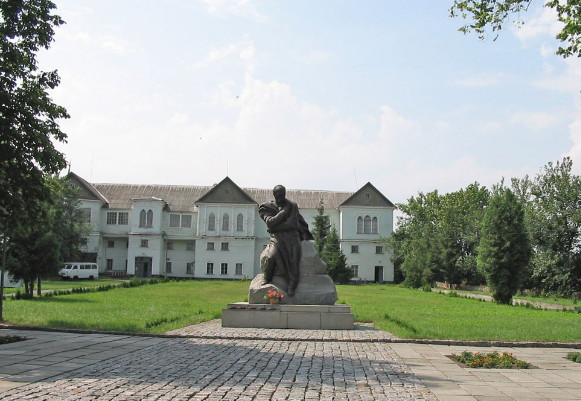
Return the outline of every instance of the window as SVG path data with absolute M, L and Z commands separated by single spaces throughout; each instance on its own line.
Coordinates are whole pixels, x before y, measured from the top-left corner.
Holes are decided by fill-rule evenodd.
M 141 210 L 140 213 L 139 223 L 139 227 L 146 227 L 147 221 L 147 217 L 146 212 L 145 210 Z
M 142 239 L 141 242 L 141 247 L 143 248 L 147 248 L 148 246 L 148 240 L 146 239 Z
M 128 225 L 128 219 L 129 213 L 127 212 L 119 212 L 118 215 L 118 224 L 121 225 Z
M 89 208 L 79 208 L 80 212 L 83 216 L 86 223 L 90 223 L 91 221 L 91 209 Z
M 376 254 L 383 254 L 383 246 L 376 246 Z
M 221 263 L 221 275 L 227 275 L 228 273 L 228 264 L 226 263 Z
M 222 242 L 221 245 L 221 250 L 224 251 L 228 251 L 229 249 L 229 243 L 227 242 Z
M 152 227 L 153 225 L 153 214 L 152 210 L 148 210 L 146 218 L 146 227 Z
M 167 241 L 166 245 L 166 249 L 169 250 L 173 250 L 174 248 L 174 242 L 172 241 Z
M 225 213 L 224 213 L 222 221 L 222 231 L 229 231 L 229 214 Z
M 170 214 L 170 227 L 180 227 L 180 215 L 178 214 Z
M 359 276 L 358 271 L 358 265 L 351 265 L 351 269 L 353 274 L 352 275 L 353 277 L 357 277 Z
M 213 251 L 214 249 L 214 242 L 208 242 L 207 244 L 207 248 L 205 249 Z
M 243 271 L 242 267 L 243 267 L 242 263 L 236 263 L 235 272 L 236 275 L 242 275 L 242 271 Z
M 215 231 L 215 215 L 214 213 L 210 213 L 208 220 L 208 231 Z
M 171 214 L 170 215 L 170 227 L 192 228 L 191 227 L 192 221 L 192 217 L 191 215 Z
M 244 218 L 242 213 L 239 213 L 237 216 L 236 229 L 236 231 L 243 231 L 244 229 Z
M 106 224 L 109 225 L 116 225 L 117 223 L 117 212 L 107 212 Z
M 190 241 L 186 243 L 186 250 L 189 251 L 194 251 L 195 249 L 195 242 L 191 241 Z
M 205 274 L 209 275 L 213 275 L 214 273 L 214 268 L 213 263 L 207 263 L 207 273 Z
M 357 222 L 357 232 L 358 234 L 362 234 L 363 232 L 363 219 L 362 217 L 358 217 Z
M 377 217 L 373 217 L 371 225 L 371 233 L 373 234 L 377 234 L 378 232 L 378 221 Z
M 172 271 L 172 263 L 171 261 L 167 261 L 166 264 L 166 273 L 171 273 Z
M 191 228 L 192 224 L 192 216 L 190 215 L 182 215 L 181 218 L 182 218 L 181 223 L 181 227 L 184 228 Z
M 364 221 L 364 234 L 370 234 L 371 232 L 371 220 L 370 216 L 365 216 Z
M 371 194 L 370 193 L 366 193 L 365 196 L 366 199 L 371 199 Z
M 114 248 L 115 246 L 115 242 L 111 240 L 109 241 L 107 241 L 107 248 Z
M 190 263 L 186 263 L 186 273 L 189 274 L 194 274 L 194 262 L 188 262 Z
M 107 262 L 106 269 L 107 270 L 112 270 L 113 268 L 113 259 L 107 259 L 106 264 Z
M 352 245 L 351 248 L 351 253 L 359 253 L 359 249 L 358 245 Z

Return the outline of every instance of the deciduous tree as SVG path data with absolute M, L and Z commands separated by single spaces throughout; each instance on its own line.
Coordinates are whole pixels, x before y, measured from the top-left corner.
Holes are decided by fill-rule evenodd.
M 63 24 L 63 20 L 52 12 L 56 8 L 53 2 L 46 0 L 0 0 L 0 189 L 0 228 L 4 231 L 9 230 L 15 219 L 22 220 L 28 214 L 33 214 L 38 202 L 51 196 L 44 183 L 45 174 L 58 174 L 66 165 L 65 156 L 55 148 L 53 141 L 66 141 L 66 136 L 60 129 L 57 120 L 69 117 L 64 108 L 55 104 L 47 92 L 59 85 L 60 80 L 56 71 L 39 71 L 36 55 L 39 50 L 48 48 L 53 40 L 54 28 Z
M 482 40 L 486 37 L 489 30 L 497 37 L 500 30 L 506 25 L 507 21 L 514 17 L 517 24 L 522 25 L 521 14 L 527 11 L 533 0 L 455 0 L 450 10 L 451 17 L 459 16 L 470 21 L 459 30 L 465 33 L 472 31 L 477 33 Z M 561 45 L 556 53 L 564 57 L 574 56 L 581 57 L 581 4 L 576 0 L 548 0 L 544 2 L 544 6 L 555 10 L 557 20 L 564 26 L 555 37 L 565 44 Z

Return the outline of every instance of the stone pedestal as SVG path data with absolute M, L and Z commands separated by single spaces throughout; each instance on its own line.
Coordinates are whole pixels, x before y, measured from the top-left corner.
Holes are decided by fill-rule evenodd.
M 265 304 L 269 302 L 264 297 L 268 290 L 274 290 L 278 292 L 282 292 L 284 295 L 280 303 L 284 305 L 333 305 L 337 300 L 337 295 L 335 286 L 332 280 L 327 274 L 326 269 L 326 265 L 320 258 L 311 241 L 305 241 L 301 242 L 302 256 L 299 271 L 300 271 L 299 282 L 294 294 L 291 298 L 286 292 L 288 284 L 285 276 L 276 274 L 271 283 L 263 285 L 263 274 L 258 274 L 252 281 L 249 288 L 249 293 L 248 300 L 250 304 Z
M 294 329 L 354 330 L 354 316 L 348 305 L 289 305 L 251 304 L 244 302 L 230 304 L 222 312 L 222 327 L 247 328 Z

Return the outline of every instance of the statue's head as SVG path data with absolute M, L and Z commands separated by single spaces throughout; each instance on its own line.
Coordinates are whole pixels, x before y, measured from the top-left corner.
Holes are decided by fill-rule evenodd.
M 273 191 L 273 195 L 277 204 L 279 204 L 285 201 L 286 197 L 286 189 L 283 185 L 278 185 L 274 187 Z

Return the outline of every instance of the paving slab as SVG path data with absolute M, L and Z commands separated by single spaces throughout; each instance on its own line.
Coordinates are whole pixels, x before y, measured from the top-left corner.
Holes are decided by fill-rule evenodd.
M 0 329 L 0 335 L 18 335 L 28 337 L 28 341 L 0 346 L 0 401 L 39 400 L 68 400 L 72 401 L 105 400 L 158 400 L 162 401 L 201 400 L 419 400 L 426 401 L 517 400 L 581 400 L 581 365 L 565 359 L 566 353 L 575 349 L 533 346 L 513 348 L 490 347 L 394 342 L 395 336 L 375 329 L 369 325 L 358 325 L 355 330 L 312 330 L 244 329 L 222 328 L 218 320 L 170 332 L 167 337 L 97 334 L 86 334 Z M 447 357 L 465 350 L 476 352 L 507 351 L 536 365 L 537 369 L 505 371 L 463 368 Z

